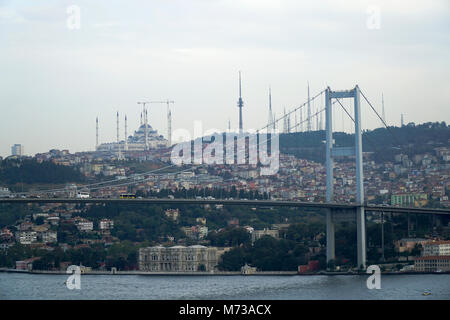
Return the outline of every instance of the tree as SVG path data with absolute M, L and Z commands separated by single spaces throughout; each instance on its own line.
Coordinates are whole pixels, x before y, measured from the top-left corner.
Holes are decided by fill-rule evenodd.
M 247 261 L 247 256 L 246 251 L 244 248 L 240 247 L 236 247 L 227 252 L 225 252 L 222 256 L 222 258 L 218 266 L 220 270 L 229 271 L 239 271 L 242 266 L 244 266 Z

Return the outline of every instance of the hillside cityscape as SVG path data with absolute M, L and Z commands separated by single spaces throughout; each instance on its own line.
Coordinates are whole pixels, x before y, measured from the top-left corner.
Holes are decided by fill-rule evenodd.
M 82 300 L 113 300 L 94 309 L 103 317 L 126 309 L 136 311 L 133 300 L 142 300 L 143 314 L 158 314 L 168 319 L 291 318 L 293 314 L 326 310 L 338 314 L 349 314 L 349 305 L 332 300 L 450 300 L 450 74 L 450 4 L 449 0 L 347 1 L 244 0 L 98 1 L 38 1 L 0 0 L 0 111 L 0 301 L 15 314 L 36 317 L 36 305 L 19 309 L 15 300 L 55 300 L 65 314 L 93 315 L 78 304 Z M 379 311 L 381 319 L 391 314 L 384 306 L 369 309 L 365 303 L 362 310 Z M 397 310 L 415 312 L 416 308 L 390 303 Z M 318 305 L 309 300 L 329 300 Z
M 336 260 L 328 263 L 325 256 L 325 238 L 324 209 L 287 209 L 272 207 L 233 207 L 221 205 L 205 205 L 199 206 L 179 205 L 61 204 L 54 204 L 3 205 L 0 220 L 0 267 L 24 270 L 64 270 L 71 264 L 82 265 L 90 270 L 183 271 L 252 272 L 251 270 L 267 271 L 318 272 L 322 270 L 350 270 L 357 268 L 354 242 L 355 224 L 345 220 L 339 225 L 336 235 L 338 244 Z M 0 180 L 3 184 L 1 197 L 66 197 L 118 198 L 127 194 L 140 199 L 179 198 L 202 199 L 287 200 L 309 202 L 325 202 L 325 165 L 320 161 L 324 131 L 280 134 L 280 170 L 273 176 L 259 176 L 258 165 L 199 165 L 171 168 L 167 147 L 122 152 L 119 159 L 117 149 L 100 148 L 96 151 L 71 154 L 68 150 L 52 150 L 32 156 L 14 155 L 0 160 Z M 428 123 L 417 125 L 412 123 L 395 129 L 397 136 L 407 139 L 404 145 L 393 148 L 385 147 L 396 144 L 386 128 L 365 132 L 364 137 L 369 141 L 381 138 L 382 143 L 369 144 L 364 154 L 365 195 L 367 203 L 405 207 L 448 208 L 450 151 L 446 143 L 450 138 L 450 128 L 444 123 Z M 430 218 L 418 215 L 397 215 L 369 213 L 367 217 L 368 239 L 368 261 L 383 264 L 384 271 L 425 271 L 421 261 L 432 246 L 450 246 L 450 223 L 447 217 Z M 339 160 L 335 165 L 335 198 L 338 203 L 354 203 L 355 168 L 353 160 Z M 199 254 L 204 258 L 191 264 L 154 264 L 148 257 L 186 255 L 185 251 L 194 256 Z M 345 145 L 352 135 L 336 133 L 336 143 Z M 99 188 L 82 188 L 100 183 Z M 440 265 L 432 269 L 428 271 L 442 270 Z M 44 193 L 40 190 L 58 190 Z M 381 223 L 384 229 L 381 236 Z

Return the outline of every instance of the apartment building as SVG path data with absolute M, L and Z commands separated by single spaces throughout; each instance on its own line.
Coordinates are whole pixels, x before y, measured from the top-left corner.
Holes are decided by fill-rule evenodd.
M 423 246 L 423 256 L 450 256 L 450 241 L 434 241 L 430 242 L 426 242 Z

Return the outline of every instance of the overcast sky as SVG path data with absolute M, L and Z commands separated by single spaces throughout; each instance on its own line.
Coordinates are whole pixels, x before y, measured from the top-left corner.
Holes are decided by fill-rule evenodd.
M 391 125 L 400 125 L 400 114 L 405 113 L 405 122 L 450 121 L 450 1 L 356 1 L 238 0 L 62 1 L 16 1 L 0 0 L 0 155 L 8 156 L 14 143 L 25 145 L 25 153 L 31 155 L 54 148 L 81 151 L 93 150 L 95 146 L 95 117 L 100 117 L 100 142 L 114 141 L 116 136 L 115 112 L 120 112 L 120 136 L 124 136 L 123 117 L 127 113 L 129 134 L 139 126 L 140 110 L 136 101 L 170 99 L 175 100 L 173 111 L 173 129 L 182 128 L 192 130 L 194 120 L 201 120 L 205 129 L 213 128 L 226 129 L 230 118 L 232 127 L 238 126 L 238 71 L 242 69 L 244 106 L 243 115 L 245 128 L 260 128 L 268 122 L 268 87 L 272 88 L 273 107 L 277 115 L 306 101 L 308 80 L 313 95 L 328 86 L 336 90 L 353 88 L 357 84 L 381 112 L 381 94 L 384 92 L 387 122 Z M 166 136 L 165 105 L 151 105 L 149 113 L 150 124 Z M 381 125 L 367 106 L 363 105 L 363 128 L 373 128 Z M 72 29 L 74 14 L 67 11 L 72 4 L 80 8 L 80 29 Z M 337 129 L 342 130 L 342 122 L 338 120 Z M 380 21 L 375 13 L 378 8 L 380 13 Z

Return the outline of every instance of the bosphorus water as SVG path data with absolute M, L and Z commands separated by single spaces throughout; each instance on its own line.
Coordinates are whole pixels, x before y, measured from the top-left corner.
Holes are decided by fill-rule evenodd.
M 376 299 L 450 299 L 450 274 L 435 275 L 382 275 L 381 282 L 381 289 L 367 290 L 366 281 L 368 277 L 355 275 L 321 276 L 151 276 L 129 275 L 81 275 L 81 290 L 68 290 L 65 284 L 68 276 L 64 275 L 56 275 L 9 273 L 0 273 L 0 300 L 17 299 L 83 299 L 92 300 L 115 299 L 166 299 L 170 300 L 189 299 L 198 300 L 209 299 L 213 300 L 220 299 L 270 300 L 325 299 L 362 299 L 367 300 Z M 429 291 L 431 295 L 422 295 Z

